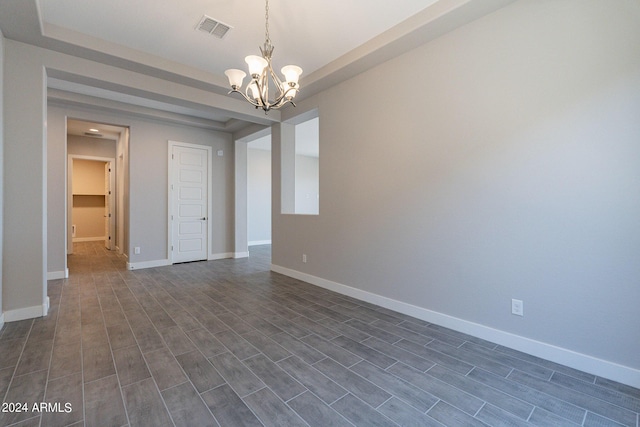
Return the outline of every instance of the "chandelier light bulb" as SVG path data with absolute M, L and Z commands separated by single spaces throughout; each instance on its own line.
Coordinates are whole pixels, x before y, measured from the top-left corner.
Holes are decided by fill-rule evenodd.
M 268 66 L 267 60 L 262 57 L 255 55 L 250 55 L 245 58 L 245 62 L 246 62 L 249 68 L 249 73 L 254 79 L 256 75 L 260 76 L 265 68 Z
M 258 100 L 260 97 L 260 91 L 256 83 L 254 82 L 252 82 L 249 86 L 252 96 L 255 100 Z
M 286 83 L 291 87 L 297 87 L 298 81 L 299 81 L 299 77 L 302 73 L 303 70 L 299 67 L 294 65 L 288 65 L 280 69 L 285 78 Z
M 242 87 L 243 81 L 246 74 L 244 71 L 237 69 L 229 69 L 225 71 L 225 75 L 228 77 L 229 83 L 232 88 L 238 89 Z

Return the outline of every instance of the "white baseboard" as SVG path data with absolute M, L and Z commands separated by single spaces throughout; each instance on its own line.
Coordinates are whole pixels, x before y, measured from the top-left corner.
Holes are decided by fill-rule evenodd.
M 49 309 L 50 303 L 49 297 L 46 298 L 42 305 L 34 306 L 11 310 L 9 310 L 3 313 L 4 321 L 9 322 L 17 321 L 45 316 L 47 315 Z
M 4 313 L 0 313 L 0 329 L 1 331 L 3 327 L 5 322 L 5 318 Z
M 150 268 L 166 266 L 171 265 L 168 259 L 158 260 L 132 263 L 127 261 L 126 266 L 127 270 L 136 270 Z
M 78 237 L 72 238 L 72 242 L 84 242 L 103 241 L 107 239 L 103 236 L 104 237 L 92 237 L 76 238 Z
M 248 251 L 246 252 L 236 252 L 233 254 L 233 258 L 245 258 L 249 257 L 249 253 Z
M 640 370 L 636 369 L 553 345 L 510 333 L 427 309 L 372 293 L 284 267 L 272 264 L 271 270 L 284 275 L 367 302 L 432 323 L 480 338 L 491 342 L 548 360 L 585 372 L 635 387 L 640 389 Z
M 229 252 L 227 253 L 222 253 L 214 254 L 210 254 L 208 258 L 209 261 L 214 260 L 225 259 L 229 258 L 233 258 L 233 253 Z
M 68 268 L 63 271 L 58 271 L 48 272 L 47 275 L 47 280 L 65 279 L 69 277 L 69 272 Z
M 261 240 L 259 241 L 250 241 L 248 242 L 248 246 L 267 245 L 273 244 L 271 240 Z
M 169 259 L 164 259 L 162 260 L 157 260 L 141 262 L 133 263 L 127 262 L 125 267 L 129 270 L 135 270 L 173 265 L 172 264 Z M 223 259 L 234 258 L 235 254 L 230 252 L 224 253 L 210 254 L 207 260 L 210 261 Z

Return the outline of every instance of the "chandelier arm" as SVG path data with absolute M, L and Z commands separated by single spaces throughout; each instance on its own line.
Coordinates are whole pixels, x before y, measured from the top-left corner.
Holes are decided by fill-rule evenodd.
M 257 85 L 260 101 L 260 105 L 266 108 L 266 112 L 270 107 L 268 96 L 269 96 L 268 89 L 268 79 L 267 68 L 271 67 L 269 58 L 267 61 L 268 64 L 263 71 L 260 78 L 260 85 L 256 80 L 256 87 Z
M 283 89 L 283 83 L 278 77 L 271 67 L 269 68 L 271 76 L 275 84 L 278 89 L 278 94 L 279 92 L 278 98 L 283 97 L 284 97 L 285 92 Z
M 227 95 L 231 94 L 232 93 L 237 93 L 241 95 L 246 100 L 257 108 L 257 107 L 261 107 L 258 104 L 244 93 L 236 89 L 233 89 L 229 91 Z

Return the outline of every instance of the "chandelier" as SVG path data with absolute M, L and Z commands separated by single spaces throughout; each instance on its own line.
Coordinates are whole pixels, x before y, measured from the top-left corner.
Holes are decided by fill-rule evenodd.
M 298 79 L 303 69 L 294 65 L 287 65 L 280 70 L 284 77 L 284 82 L 277 76 L 272 67 L 271 59 L 274 47 L 271 43 L 269 35 L 269 2 L 265 0 L 265 43 L 260 49 L 262 56 L 252 55 L 246 57 L 245 62 L 247 63 L 251 80 L 242 92 L 242 85 L 246 73 L 238 69 L 227 69 L 224 74 L 228 77 L 231 88 L 230 94 L 235 92 L 240 94 L 249 102 L 257 108 L 262 108 L 266 113 L 271 109 L 277 109 L 289 103 L 295 106 L 293 100 L 299 89 Z M 277 91 L 276 97 L 270 100 L 270 79 Z

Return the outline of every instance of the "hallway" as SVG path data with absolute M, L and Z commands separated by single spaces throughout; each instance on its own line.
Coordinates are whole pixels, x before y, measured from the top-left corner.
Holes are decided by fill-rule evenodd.
M 126 271 L 124 259 L 97 243 L 74 244 L 75 253 L 69 256 L 70 279 L 49 282 L 50 312 L 46 318 L 8 323 L 0 333 L 0 393 L 5 403 L 27 403 L 27 410 L 0 412 L 0 426 L 306 426 L 543 425 L 626 426 L 639 427 L 640 391 L 338 294 L 269 271 L 271 259 L 270 246 L 251 247 L 251 258 L 192 263 L 137 271 Z M 40 412 L 32 406 L 41 402 L 53 403 Z

